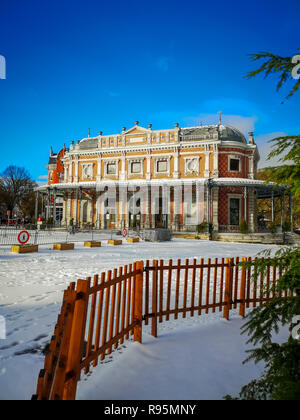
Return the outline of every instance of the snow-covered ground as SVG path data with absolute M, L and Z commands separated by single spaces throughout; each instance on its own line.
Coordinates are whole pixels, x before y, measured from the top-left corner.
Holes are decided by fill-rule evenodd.
M 246 256 L 253 256 L 265 249 L 276 249 L 275 246 L 239 244 L 175 239 L 170 243 L 154 243 L 125 244 L 119 247 L 108 246 L 104 242 L 102 247 L 92 249 L 84 248 L 82 243 L 76 244 L 76 250 L 63 252 L 53 251 L 51 246 L 40 246 L 38 254 L 12 254 L 8 248 L 0 248 L 0 316 L 5 317 L 7 334 L 6 339 L 0 341 L 0 399 L 29 399 L 35 391 L 38 372 L 43 366 L 44 357 L 41 350 L 51 338 L 61 304 L 63 290 L 73 281 L 140 260 L 152 259 L 203 258 Z M 158 324 L 158 339 L 153 339 L 149 334 L 149 330 L 144 328 L 143 345 L 128 342 L 109 357 L 88 377 L 83 377 L 78 390 L 78 398 L 114 399 L 193 399 L 220 398 L 227 393 L 237 393 L 240 387 L 259 374 L 261 367 L 252 365 L 242 366 L 241 362 L 245 357 L 245 337 L 240 337 L 241 320 L 235 317 L 228 323 L 220 319 L 220 314 L 183 319 Z
M 207 316 L 195 318 L 194 322 L 181 320 L 177 327 L 172 329 L 165 325 L 159 327 L 159 336 L 157 340 L 148 334 L 143 334 L 143 344 L 125 342 L 126 348 L 122 348 L 94 370 L 88 378 L 83 376 L 78 388 L 77 399 L 88 400 L 207 400 L 222 399 L 225 395 L 238 396 L 242 386 L 246 385 L 250 380 L 258 378 L 264 369 L 262 364 L 256 365 L 252 363 L 242 364 L 246 357 L 245 351 L 251 347 L 245 345 L 246 337 L 240 335 L 240 328 L 244 321 L 234 316 L 229 323 L 223 319 Z M 283 337 L 287 334 L 281 333 L 279 340 Z

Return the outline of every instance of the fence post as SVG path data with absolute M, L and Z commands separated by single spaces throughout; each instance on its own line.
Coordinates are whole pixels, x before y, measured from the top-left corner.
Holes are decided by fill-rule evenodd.
M 232 294 L 233 274 L 233 259 L 228 258 L 226 261 L 226 269 L 225 282 L 226 280 L 225 287 L 225 304 L 224 308 L 223 317 L 228 320 L 229 320 L 230 308 L 231 308 Z
M 62 400 L 63 396 L 64 385 L 67 363 L 67 359 L 69 351 L 70 339 L 73 322 L 74 305 L 76 298 L 76 292 L 71 289 L 65 292 L 65 301 L 66 303 L 64 317 L 63 321 L 64 325 L 64 330 L 61 345 L 61 349 L 58 360 L 58 364 L 56 370 L 53 380 L 53 386 L 51 391 L 50 400 Z
M 246 290 L 246 274 L 247 272 L 244 266 L 245 265 L 242 265 L 241 278 L 240 298 L 241 303 L 240 304 L 240 308 L 239 315 L 244 318 L 245 318 L 245 308 Z M 242 264 L 246 263 L 247 262 L 247 258 L 243 257 L 242 260 Z
M 75 400 L 78 380 L 80 379 L 80 363 L 83 357 L 86 321 L 88 305 L 88 291 L 90 287 L 90 280 L 77 280 L 76 299 L 73 318 L 73 323 L 72 327 L 68 357 L 66 368 L 66 378 L 63 399 L 66 400 Z
M 152 282 L 152 321 L 151 334 L 153 337 L 157 337 L 157 279 L 158 271 L 157 269 L 158 265 L 158 261 L 156 260 L 154 261 L 153 262 L 154 268 Z
M 139 272 L 136 277 L 135 280 L 136 284 L 135 285 L 135 293 L 134 316 L 134 320 L 139 323 L 134 327 L 134 341 L 136 341 L 140 343 L 142 343 L 142 322 L 143 300 L 143 280 L 144 274 L 143 276 L 144 265 L 143 261 L 141 261 L 136 263 L 136 268 Z

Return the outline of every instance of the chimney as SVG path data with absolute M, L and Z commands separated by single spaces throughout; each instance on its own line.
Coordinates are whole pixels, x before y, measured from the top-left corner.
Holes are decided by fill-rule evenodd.
M 254 137 L 254 132 L 249 132 L 249 144 L 254 145 L 255 144 Z
M 151 129 L 152 128 L 152 124 L 148 124 L 148 128 Z

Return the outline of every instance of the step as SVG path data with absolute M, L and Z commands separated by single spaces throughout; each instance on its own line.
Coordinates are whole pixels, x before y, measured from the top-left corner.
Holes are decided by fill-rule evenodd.
M 75 245 L 73 244 L 75 243 L 55 243 L 57 244 L 53 244 L 53 250 L 58 250 L 62 251 L 67 250 L 74 250 Z
M 85 241 L 84 243 L 84 247 L 94 248 L 95 247 L 101 247 L 101 242 L 99 241 Z
M 38 252 L 38 245 L 13 245 L 11 248 L 11 252 L 16 253 L 22 254 L 25 253 L 29 253 Z

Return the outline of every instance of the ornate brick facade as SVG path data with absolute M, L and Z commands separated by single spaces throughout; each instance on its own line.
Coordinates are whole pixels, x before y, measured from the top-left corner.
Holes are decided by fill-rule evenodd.
M 248 221 L 251 230 L 255 229 L 255 209 L 251 200 L 257 165 L 259 154 L 251 132 L 248 142 L 242 133 L 230 126 L 219 125 L 179 128 L 177 123 L 173 129 L 153 130 L 151 125 L 146 128 L 140 127 L 137 121 L 134 126 L 127 131 L 124 127 L 120 134 L 104 135 L 101 131 L 97 137 L 88 137 L 71 144 L 69 148 L 64 147 L 56 156 L 51 152 L 48 168 L 49 172 L 48 187 L 39 189 L 41 193 L 63 195 L 64 203 L 62 222 L 67 225 L 72 217 L 79 224 L 90 224 L 99 228 L 112 228 L 131 227 L 137 225 L 143 228 L 162 226 L 177 230 L 187 230 L 191 224 L 186 221 L 191 219 L 196 225 L 204 221 L 212 223 L 216 229 L 238 229 L 242 219 Z M 141 203 L 140 214 L 131 215 L 128 204 L 121 202 L 121 188 L 125 185 L 127 189 L 145 187 L 149 188 L 147 199 L 151 202 L 154 198 L 153 187 L 158 184 L 160 197 L 164 188 L 170 188 L 170 203 L 167 211 L 163 209 L 162 198 L 159 199 L 159 214 L 154 214 L 150 204 Z M 101 211 L 101 197 L 105 195 L 104 185 L 113 186 L 116 190 L 115 213 L 108 216 Z M 176 189 L 180 184 L 183 188 L 192 185 L 191 204 L 187 206 L 184 196 L 179 210 L 175 210 L 178 200 Z M 196 220 L 193 216 L 196 212 L 202 216 Z M 142 206 L 149 206 L 147 213 L 142 210 Z M 232 185 L 227 186 L 225 182 L 232 181 Z

